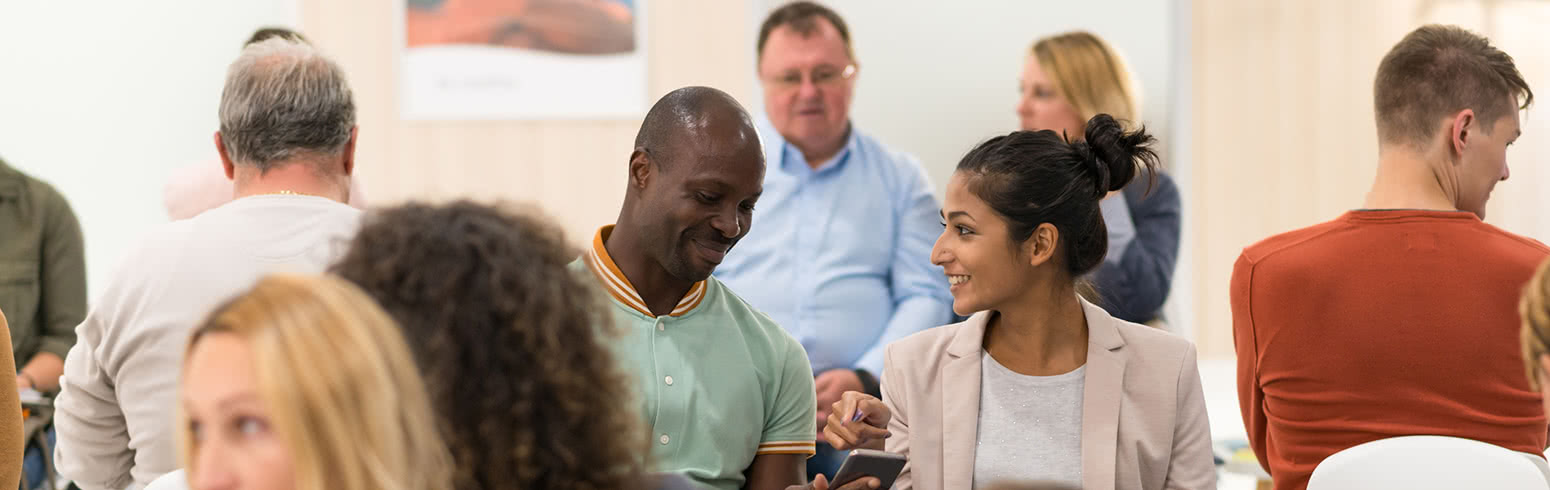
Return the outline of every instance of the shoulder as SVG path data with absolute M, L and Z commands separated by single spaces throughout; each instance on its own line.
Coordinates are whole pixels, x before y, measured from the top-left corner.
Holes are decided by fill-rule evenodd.
M 1169 205 L 1176 207 L 1180 204 L 1181 198 L 1177 185 L 1173 179 L 1168 173 L 1160 171 L 1147 171 L 1137 176 L 1124 190 L 1128 202 L 1130 202 L 1132 207 L 1143 206 L 1149 206 L 1153 207 Z
M 877 170 L 893 177 L 897 185 L 905 185 L 918 182 L 926 182 L 926 172 L 924 166 L 917 157 L 910 153 L 893 149 L 872 135 L 853 126 L 852 130 L 855 141 L 853 151 L 862 159 L 877 167 Z
M 709 307 L 722 312 L 741 330 L 750 343 L 762 346 L 777 356 L 789 356 L 799 352 L 805 360 L 805 351 L 798 342 L 792 337 L 773 319 L 747 302 L 717 278 L 712 276 L 706 279 L 707 286 L 705 302 L 700 308 Z
M 1117 319 L 1112 320 L 1118 329 L 1120 336 L 1124 338 L 1131 357 L 1143 359 L 1150 365 L 1162 364 L 1176 366 L 1185 362 L 1193 361 L 1194 343 L 1178 335 L 1156 328 Z
M 1344 226 L 1339 220 L 1335 220 L 1271 236 L 1245 248 L 1239 258 L 1240 265 L 1258 263 L 1275 258 L 1290 251 L 1316 246 L 1325 237 Z
M 1494 238 L 1498 246 L 1508 253 L 1514 253 L 1534 261 L 1537 267 L 1539 261 L 1550 255 L 1550 247 L 1535 239 L 1506 231 L 1488 223 L 1482 222 L 1478 224 L 1484 229 L 1486 235 Z
M 934 376 L 937 371 L 936 367 L 944 362 L 950 346 L 962 335 L 971 335 L 976 331 L 982 334 L 983 328 L 976 329 L 974 323 L 984 321 L 980 317 L 988 313 L 980 313 L 962 322 L 926 329 L 890 343 L 885 349 L 885 358 L 889 364 L 894 364 L 893 360 L 907 360 L 908 362 L 897 365 L 885 365 L 885 371 L 924 373 L 928 376 Z

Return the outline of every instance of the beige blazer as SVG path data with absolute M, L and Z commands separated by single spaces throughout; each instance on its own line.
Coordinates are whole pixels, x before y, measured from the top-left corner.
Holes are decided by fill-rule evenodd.
M 1216 478 L 1207 415 L 1193 346 L 1189 341 L 1156 329 L 1116 319 L 1099 307 L 1082 301 L 1090 335 L 1083 396 L 1081 453 L 1083 489 L 1214 489 Z M 905 454 L 909 460 L 894 489 L 971 489 L 978 430 L 983 340 L 990 313 L 982 312 L 961 323 L 926 330 L 888 345 L 882 382 L 883 401 L 893 413 L 886 450 Z

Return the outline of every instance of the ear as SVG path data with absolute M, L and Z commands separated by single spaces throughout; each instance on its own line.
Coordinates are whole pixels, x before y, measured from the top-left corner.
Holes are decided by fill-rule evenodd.
M 343 160 L 343 169 L 344 175 L 349 176 L 353 175 L 354 161 L 356 147 L 358 134 L 358 126 L 351 129 L 350 137 L 344 147 L 342 152 Z
M 1050 223 L 1041 223 L 1033 232 L 1031 236 L 1025 242 L 1025 246 L 1030 256 L 1030 265 L 1037 267 L 1050 261 L 1054 256 L 1059 240 L 1059 230 Z
M 225 146 L 220 131 L 214 133 L 214 139 L 217 150 L 223 166 L 224 172 L 229 181 L 234 179 L 234 164 L 231 159 Z
M 1464 109 L 1455 115 L 1449 129 L 1450 149 L 1455 157 L 1462 155 L 1466 146 L 1472 143 L 1479 130 L 1476 116 L 1472 109 Z
M 632 152 L 629 167 L 629 185 L 640 190 L 645 188 L 653 173 L 653 167 L 646 149 L 638 147 Z

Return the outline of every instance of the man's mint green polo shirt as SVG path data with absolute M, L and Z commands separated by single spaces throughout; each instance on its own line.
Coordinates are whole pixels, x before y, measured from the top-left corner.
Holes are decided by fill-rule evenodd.
M 592 274 L 608 293 L 611 313 L 623 333 L 611 344 L 625 371 L 635 378 L 641 409 L 651 433 L 652 451 L 648 469 L 682 474 L 701 484 L 728 490 L 741 488 L 745 482 L 744 472 L 759 454 L 814 454 L 816 398 L 813 377 L 804 349 L 769 317 L 757 311 L 714 278 L 695 284 L 670 316 L 652 316 L 639 295 L 610 258 L 603 245 L 613 226 L 600 228 L 590 249 L 570 267 Z

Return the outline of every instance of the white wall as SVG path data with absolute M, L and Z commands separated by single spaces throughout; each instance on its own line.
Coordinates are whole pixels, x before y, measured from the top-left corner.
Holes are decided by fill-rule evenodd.
M 1167 142 L 1174 67 L 1173 32 L 1174 1 L 1167 0 L 1092 0 L 1077 2 L 1002 0 L 829 0 L 824 1 L 848 22 L 860 67 L 852 113 L 854 124 L 895 148 L 916 154 L 925 165 L 940 194 L 960 157 L 982 140 L 1017 129 L 1014 107 L 1021 68 L 1034 39 L 1075 29 L 1089 29 L 1122 51 L 1143 88 L 1143 120 Z M 754 34 L 766 14 L 787 0 L 755 0 Z
M 16 168 L 54 184 L 70 201 L 85 231 L 89 297 L 95 298 L 129 246 L 151 226 L 167 221 L 161 202 L 161 188 L 171 169 L 200 162 L 217 165 L 212 136 L 218 125 L 216 116 L 225 68 L 254 29 L 264 25 L 293 25 L 297 17 L 295 0 L 143 0 L 87 2 L 21 1 L 0 3 L 0 157 Z

